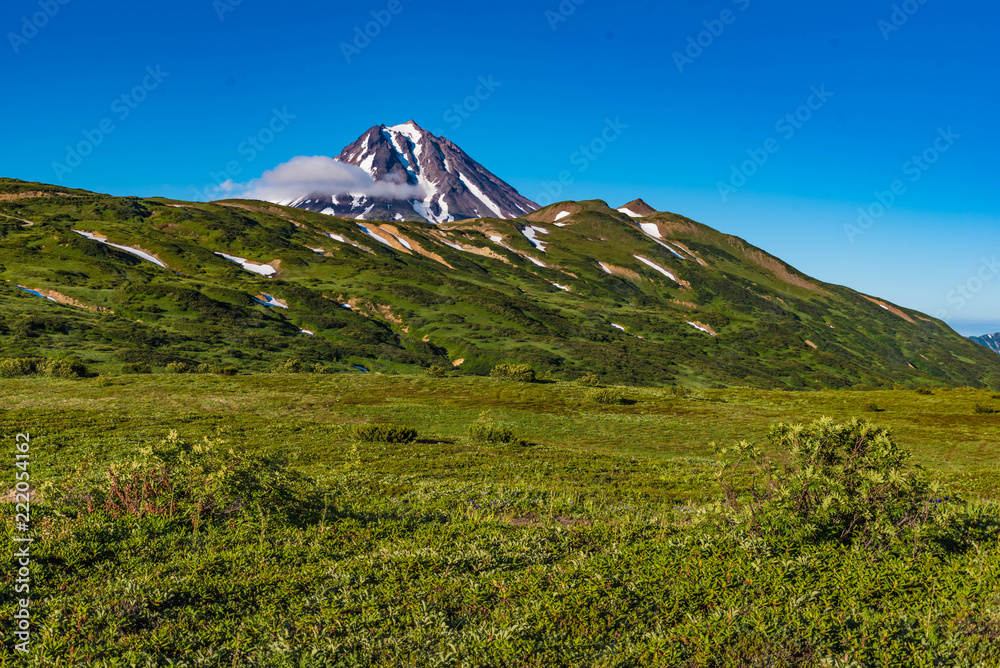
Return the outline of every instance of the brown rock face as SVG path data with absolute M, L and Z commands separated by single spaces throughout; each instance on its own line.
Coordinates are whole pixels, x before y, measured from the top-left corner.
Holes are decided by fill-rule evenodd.
M 437 223 L 473 218 L 491 217 L 509 219 L 523 216 L 539 208 L 537 204 L 523 197 L 512 187 L 484 168 L 448 139 L 434 136 L 411 121 L 403 125 L 373 127 L 342 151 L 337 160 L 359 167 L 369 173 L 375 181 L 415 185 L 423 190 L 424 198 L 404 200 L 345 193 L 308 193 L 291 205 L 339 216 L 359 219 L 397 221 L 420 220 Z
M 638 217 L 643 217 L 655 214 L 658 212 L 641 199 L 636 199 L 618 208 L 618 211 L 622 212 L 626 209 L 634 214 Z

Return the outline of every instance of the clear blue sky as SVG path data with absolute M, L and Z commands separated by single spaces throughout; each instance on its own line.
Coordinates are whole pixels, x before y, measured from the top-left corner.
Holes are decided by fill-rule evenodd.
M 965 335 L 1000 331 L 999 6 L 981 0 L 844 1 L 836 3 L 764 2 L 763 0 L 507 2 L 175 0 L 173 2 L 115 3 L 82 0 L 6 0 L 0 13 L 0 61 L 6 74 L 0 175 L 127 195 L 162 195 L 195 200 L 233 162 L 243 182 L 297 155 L 335 155 L 370 126 L 411 120 L 441 132 L 531 199 L 543 198 L 567 172 L 560 200 L 601 198 L 616 206 L 642 196 L 655 207 L 680 213 L 751 241 L 817 278 L 842 284 L 943 317 Z M 587 158 L 577 150 L 599 138 L 609 118 L 624 125 Z M 880 214 L 876 193 L 898 193 L 882 214 L 858 222 L 859 206 Z M 88 157 L 67 156 L 67 145 L 96 144 Z M 367 45 L 355 36 L 367 26 L 374 36 Z

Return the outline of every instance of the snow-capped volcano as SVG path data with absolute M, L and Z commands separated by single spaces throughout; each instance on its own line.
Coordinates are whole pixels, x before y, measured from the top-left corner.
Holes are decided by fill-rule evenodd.
M 417 186 L 423 192 L 423 199 L 391 199 L 358 193 L 309 193 L 290 203 L 294 206 L 337 216 L 370 220 L 424 220 L 435 223 L 482 217 L 517 218 L 538 209 L 538 205 L 523 197 L 512 187 L 487 170 L 447 138 L 437 137 L 410 121 L 401 125 L 372 127 L 356 141 L 345 148 L 336 160 L 362 168 L 377 182 L 387 182 Z

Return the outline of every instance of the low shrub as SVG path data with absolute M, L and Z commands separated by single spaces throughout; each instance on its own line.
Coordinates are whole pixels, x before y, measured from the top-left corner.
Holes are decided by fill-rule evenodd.
M 79 362 L 67 360 L 24 358 L 0 359 L 0 378 L 13 378 L 34 375 L 41 375 L 64 379 L 78 379 L 89 375 L 87 367 Z
M 445 376 L 446 369 L 442 366 L 438 365 L 433 365 L 426 370 L 426 375 L 433 378 L 441 378 Z
M 629 401 L 625 398 L 623 390 L 616 388 L 603 388 L 591 390 L 587 394 L 587 399 L 595 403 L 603 405 L 626 405 Z
M 272 368 L 272 373 L 302 373 L 306 371 L 304 364 L 299 359 L 289 359 L 275 364 Z
M 281 458 L 254 456 L 223 449 L 221 443 L 205 438 L 201 443 L 190 443 L 172 431 L 164 442 L 140 450 L 140 455 L 128 464 L 113 465 L 104 472 L 103 481 L 93 485 L 67 488 L 53 503 L 65 513 L 88 514 L 103 511 L 115 517 L 156 515 L 180 521 L 196 530 L 203 524 L 226 519 L 250 511 L 252 516 L 266 509 L 268 513 L 280 515 L 288 522 L 302 521 L 311 504 L 307 502 L 314 489 L 313 481 L 289 468 L 288 462 Z
M 13 378 L 32 375 L 36 374 L 36 366 L 39 360 L 29 358 L 13 359 L 0 359 L 0 377 L 7 378 Z
M 877 403 L 873 402 L 868 402 L 863 407 L 866 412 L 883 412 L 883 409 Z
M 918 387 L 915 391 L 917 394 L 926 396 L 933 395 L 933 391 L 929 388 L 923 387 Z
M 687 397 L 692 396 L 693 392 L 691 388 L 679 386 L 676 386 L 668 388 L 668 392 L 673 396 L 678 397 Z
M 526 441 L 518 437 L 512 428 L 498 421 L 487 411 L 481 414 L 475 423 L 470 426 L 469 433 L 470 440 L 476 444 L 503 444 L 526 445 Z
M 316 363 L 312 368 L 312 373 L 317 374 L 328 374 L 332 371 L 325 365 L 320 363 Z
M 729 524 L 769 543 L 788 539 L 797 544 L 813 544 L 818 541 L 833 541 L 868 548 L 885 548 L 907 538 L 914 552 L 930 541 L 961 540 L 959 499 L 945 495 L 939 483 L 929 481 L 922 467 L 907 467 L 910 452 L 896 443 L 889 430 L 857 418 L 841 425 L 826 417 L 806 426 L 779 423 L 769 431 L 769 439 L 783 458 L 777 462 L 764 456 L 758 448 L 742 441 L 733 448 L 717 450 L 720 457 L 719 478 L 726 497 L 720 509 Z M 740 489 L 737 480 L 748 481 L 746 489 Z M 729 454 L 735 455 L 735 462 L 721 459 Z
M 152 369 L 148 364 L 140 363 L 130 363 L 122 365 L 121 369 L 121 373 L 126 374 L 152 374 Z
M 79 362 L 67 360 L 49 360 L 38 367 L 37 372 L 54 378 L 71 379 L 75 379 L 84 377 L 88 375 L 88 371 L 85 365 Z
M 195 372 L 196 368 L 192 365 L 184 362 L 172 362 L 167 364 L 165 368 L 167 373 L 178 374 L 187 374 Z
M 513 381 L 531 383 L 536 381 L 536 374 L 533 368 L 527 364 L 499 364 L 492 368 L 490 375 L 494 378 Z
M 977 402 L 973 408 L 973 412 L 978 415 L 988 415 L 1000 413 L 1000 409 L 995 408 L 986 404 L 979 402 Z
M 381 423 L 355 425 L 352 431 L 353 437 L 359 441 L 373 443 L 389 443 L 398 444 L 414 442 L 418 437 L 418 432 L 410 427 Z
M 575 380 L 581 386 L 596 388 L 601 386 L 601 381 L 600 377 L 593 373 L 589 373 Z

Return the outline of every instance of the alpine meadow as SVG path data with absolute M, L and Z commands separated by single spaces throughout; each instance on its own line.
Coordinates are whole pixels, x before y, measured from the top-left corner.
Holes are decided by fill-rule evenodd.
M 997 277 L 995 76 L 997 7 L 925 2 L 768 7 L 750 0 L 691 3 L 589 2 L 423 5 L 402 0 L 354 5 L 185 0 L 160 8 L 14 0 L 5 17 L 10 95 L 1 105 L 8 130 L 0 160 L 0 457 L 4 458 L 0 666 L 144 668 L 501 667 L 1000 668 L 1000 282 Z

